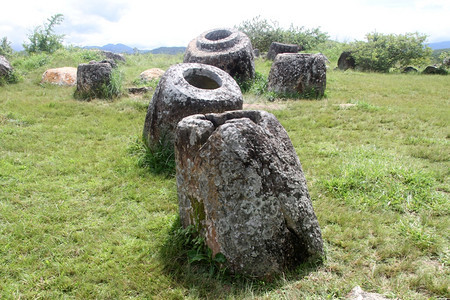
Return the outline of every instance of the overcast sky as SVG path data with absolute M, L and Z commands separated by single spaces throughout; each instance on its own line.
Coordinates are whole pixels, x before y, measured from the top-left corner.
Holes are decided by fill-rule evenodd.
M 145 1 L 135 0 L 13 0 L 2 6 L 0 13 L 0 38 L 6 36 L 16 49 L 28 41 L 27 37 L 37 25 L 41 25 L 52 15 L 60 13 L 66 18 L 63 23 L 55 28 L 57 33 L 65 34 L 64 45 L 85 46 L 91 45 L 102 46 L 109 43 L 121 43 L 141 49 L 152 49 L 162 46 L 187 46 L 188 42 L 206 30 L 222 27 L 232 27 L 257 16 L 278 22 L 280 26 L 287 28 L 291 24 L 308 28 L 320 27 L 322 31 L 327 32 L 333 40 L 346 41 L 363 40 L 366 33 L 373 32 L 402 34 L 408 32 L 419 32 L 429 35 L 428 42 L 436 42 L 450 40 L 450 0 L 352 0 L 348 1 L 326 0 L 305 1 L 301 0 L 261 0 L 257 1 L 235 0 L 149 0 Z

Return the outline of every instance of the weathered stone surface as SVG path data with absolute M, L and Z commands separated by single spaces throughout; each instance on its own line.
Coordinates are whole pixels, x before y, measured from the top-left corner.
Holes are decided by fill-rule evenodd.
M 130 87 L 132 88 L 128 88 L 128 92 L 131 94 L 143 94 L 148 92 L 152 90 L 152 88 L 150 87 Z
M 343 51 L 338 60 L 338 67 L 339 69 L 344 71 L 348 69 L 353 69 L 356 67 L 356 63 L 351 51 Z
M 177 183 L 180 217 L 183 226 L 195 225 L 214 254 L 221 253 L 227 258 L 227 266 L 232 272 L 261 277 L 267 277 L 291 268 L 308 259 L 316 259 L 323 256 L 323 243 L 318 222 L 313 209 L 302 168 L 293 146 L 285 130 L 273 115 L 264 111 L 244 111 L 240 110 L 217 114 L 195 115 L 184 118 L 178 123 L 175 143 Z
M 389 299 L 381 295 L 376 293 L 369 293 L 362 290 L 360 286 L 356 286 L 356 287 L 352 289 L 352 290 L 346 297 L 346 299 L 353 300 L 385 300 Z
M 269 48 L 267 55 L 267 59 L 274 60 L 278 54 L 283 53 L 297 53 L 300 51 L 300 47 L 298 45 L 294 44 L 287 44 L 275 42 L 272 42 Z
M 402 73 L 417 73 L 418 71 L 417 69 L 411 66 L 409 66 L 405 67 L 402 71 Z
M 191 41 L 186 50 L 184 58 L 184 63 L 201 63 L 215 66 L 223 70 L 235 78 L 238 77 L 242 79 L 246 79 L 253 78 L 255 74 L 254 59 L 253 49 L 249 37 L 242 32 L 229 28 L 222 28 L 207 31 Z
M 66 86 L 72 86 L 76 85 L 77 79 L 77 68 L 71 67 L 64 67 L 60 68 L 55 68 L 46 70 L 43 74 L 42 77 L 41 83 L 49 83 L 57 85 Z
M 7 75 L 11 72 L 13 71 L 13 69 L 11 65 L 7 59 L 4 56 L 0 55 L 0 77 L 3 77 Z
M 326 65 L 324 56 L 321 54 L 305 54 L 284 53 L 278 54 L 272 65 L 269 75 L 268 82 L 268 89 L 277 93 L 288 94 L 294 94 L 296 93 L 310 96 L 319 97 L 323 96 L 326 88 Z
M 80 64 L 77 69 L 77 88 L 76 93 L 82 95 L 88 95 L 91 97 L 102 96 L 102 91 L 105 85 L 109 84 L 111 75 L 113 68 L 109 62 L 98 62 L 92 61 L 87 64 Z
M 143 135 L 144 139 L 149 147 L 162 142 L 165 145 L 173 145 L 175 131 L 177 123 L 183 118 L 187 116 L 200 113 L 221 112 L 232 110 L 242 109 L 243 99 L 242 94 L 239 87 L 232 77 L 221 69 L 209 65 L 193 63 L 185 63 L 172 66 L 166 71 L 160 80 L 148 108 L 144 126 Z
M 153 80 L 159 80 L 163 75 L 165 71 L 161 69 L 157 68 L 152 68 L 142 72 L 140 75 L 140 79 L 145 82 L 149 82 Z
M 422 72 L 422 74 L 429 74 L 446 75 L 447 73 L 445 69 L 439 68 L 435 66 L 427 66 Z
M 115 61 L 116 62 L 121 61 L 125 62 L 126 60 L 123 54 L 116 53 L 109 51 L 102 50 L 101 52 L 107 59 L 111 59 Z

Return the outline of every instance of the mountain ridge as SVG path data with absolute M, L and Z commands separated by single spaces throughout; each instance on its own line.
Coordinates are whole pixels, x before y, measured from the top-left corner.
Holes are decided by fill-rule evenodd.
M 434 50 L 437 50 L 450 48 L 450 41 L 441 41 L 443 42 L 428 43 L 427 46 L 428 46 Z

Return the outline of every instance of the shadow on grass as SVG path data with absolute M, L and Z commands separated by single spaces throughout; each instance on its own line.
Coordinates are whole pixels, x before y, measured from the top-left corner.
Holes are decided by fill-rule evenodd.
M 237 298 L 252 296 L 260 296 L 280 288 L 293 281 L 297 281 L 315 271 L 321 266 L 321 263 L 305 263 L 301 265 L 294 270 L 289 271 L 281 276 L 269 278 L 262 280 L 247 276 L 232 274 L 211 258 L 206 254 L 204 259 L 196 260 L 192 260 L 191 254 L 193 249 L 198 247 L 198 239 L 192 236 L 193 231 L 188 229 L 183 229 L 178 216 L 169 231 L 167 238 L 159 252 L 160 258 L 166 274 L 173 279 L 173 284 L 188 290 L 197 297 L 210 299 Z

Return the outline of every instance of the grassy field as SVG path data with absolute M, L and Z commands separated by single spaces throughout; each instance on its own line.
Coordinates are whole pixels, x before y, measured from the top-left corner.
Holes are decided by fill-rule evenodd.
M 322 266 L 303 266 L 269 283 L 218 273 L 210 274 L 203 265 L 189 264 L 182 248 L 177 213 L 176 183 L 173 176 L 157 175 L 140 166 L 139 142 L 151 93 L 141 96 L 124 96 L 114 100 L 77 101 L 73 98 L 74 88 L 38 84 L 42 73 L 49 67 L 72 66 L 91 58 L 90 54 L 61 52 L 51 57 L 34 58 L 30 65 L 16 63 L 22 71 L 23 81 L 0 87 L 0 299 L 7 299 L 150 299 L 341 299 L 357 284 L 367 291 L 380 293 L 389 298 L 412 299 L 444 299 L 450 297 L 449 247 L 450 95 L 450 76 L 435 76 L 341 72 L 328 69 L 326 99 L 269 102 L 262 96 L 245 94 L 245 103 L 273 112 L 287 130 L 302 163 L 315 210 L 322 230 L 327 256 Z M 132 85 L 143 70 L 153 67 L 166 69 L 172 64 L 183 61 L 181 56 L 140 55 L 127 57 L 129 61 L 121 66 L 126 86 Z M 266 75 L 271 64 L 258 59 L 257 70 Z

